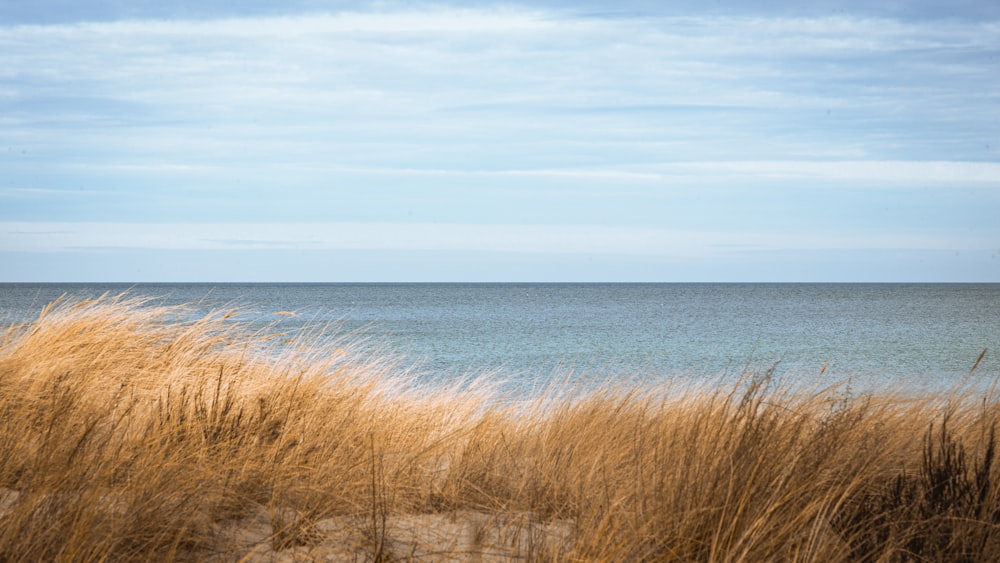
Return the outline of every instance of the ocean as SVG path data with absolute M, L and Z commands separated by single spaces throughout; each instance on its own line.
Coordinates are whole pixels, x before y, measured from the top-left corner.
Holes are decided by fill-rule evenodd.
M 62 295 L 86 299 L 107 293 L 150 297 L 156 304 L 192 306 L 192 315 L 233 308 L 240 312 L 233 320 L 291 335 L 326 325 L 329 336 L 349 335 L 374 353 L 387 354 L 428 380 L 450 381 L 458 377 L 486 375 L 514 389 L 537 389 L 564 378 L 712 381 L 736 378 L 747 370 L 773 370 L 777 377 L 806 383 L 845 380 L 919 388 L 946 387 L 966 378 L 983 349 L 990 349 L 972 376 L 989 383 L 1000 374 L 1000 284 L 811 284 L 451 283 L 338 283 L 330 284 L 0 284 L 0 323 L 9 324 L 34 318 L 43 306 Z

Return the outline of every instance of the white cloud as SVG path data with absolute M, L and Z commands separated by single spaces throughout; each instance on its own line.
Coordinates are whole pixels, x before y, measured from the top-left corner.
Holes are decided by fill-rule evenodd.
M 135 223 L 3 222 L 0 226 L 0 251 L 19 252 L 47 252 L 110 248 L 173 250 L 237 250 L 244 249 L 443 251 L 496 252 L 542 254 L 702 257 L 751 250 L 900 249 L 938 250 L 988 250 L 996 248 L 995 242 L 960 236 L 944 237 L 908 233 L 886 234 L 836 233 L 778 233 L 713 231 L 607 226 L 378 223 L 195 223 L 191 224 Z
M 518 9 L 489 7 L 477 9 L 467 9 L 441 6 L 422 10 L 405 9 L 382 12 L 344 12 L 333 14 L 320 12 L 307 15 L 187 20 L 139 20 L 72 24 L 60 26 L 24 26 L 19 29 L 44 34 L 63 30 L 100 35 L 202 35 L 219 37 L 252 38 L 268 37 L 293 38 L 317 34 L 397 34 L 404 35 L 449 33 L 472 34 L 546 30 L 556 24 L 545 12 L 523 8 Z
M 377 175 L 413 176 L 515 177 L 539 178 L 594 179 L 621 182 L 659 182 L 696 177 L 704 182 L 731 182 L 734 178 L 744 182 L 758 180 L 807 180 L 825 183 L 833 183 L 842 188 L 881 186 L 916 187 L 931 185 L 955 186 L 965 188 L 972 186 L 1000 187 L 1000 162 L 930 161 L 888 161 L 874 160 L 778 161 L 763 160 L 759 161 L 719 161 L 675 162 L 656 165 L 608 168 L 527 169 L 501 170 L 454 170 L 442 169 L 331 167 L 326 170 Z
M 578 168 L 498 169 L 467 169 L 357 166 L 310 162 L 268 162 L 265 167 L 278 173 L 339 174 L 398 178 L 533 179 L 598 180 L 612 185 L 638 183 L 649 184 L 695 179 L 700 183 L 735 185 L 744 184 L 759 185 L 759 181 L 811 181 L 826 186 L 833 184 L 846 190 L 854 188 L 887 187 L 911 188 L 924 186 L 957 187 L 1000 187 L 1000 163 L 959 161 L 810 160 L 793 160 L 781 161 L 761 160 L 757 161 L 687 161 L 648 165 Z M 126 173 L 186 174 L 227 172 L 231 168 L 221 165 L 169 163 L 130 164 L 72 163 L 65 166 L 69 170 Z M 60 193 L 56 190 L 22 188 L 11 190 L 0 189 L 0 196 L 6 191 L 48 193 Z
M 76 81 L 107 87 L 124 99 L 170 105 L 203 104 L 203 111 L 269 105 L 308 104 L 322 115 L 332 109 L 315 107 L 322 104 L 355 104 L 351 112 L 372 108 L 391 114 L 394 105 L 402 103 L 418 109 L 494 101 L 527 102 L 541 100 L 586 106 L 649 101 L 779 108 L 824 102 L 838 105 L 837 93 L 791 91 L 796 72 L 811 75 L 813 70 L 788 66 L 802 57 L 815 62 L 831 86 L 843 78 L 870 75 L 872 60 L 857 66 L 858 56 L 916 50 L 995 48 L 1000 25 L 990 22 L 975 24 L 921 24 L 851 18 L 781 19 L 737 18 L 582 18 L 527 9 L 503 8 L 464 9 L 442 8 L 434 10 L 195 21 L 133 21 L 5 28 L 1 59 L 10 77 L 27 75 L 56 82 Z M 925 56 L 922 63 L 933 66 L 936 59 Z M 470 92 L 485 97 L 468 99 Z
M 708 257 L 750 249 L 984 248 L 996 242 L 946 234 L 986 228 L 1000 183 L 995 120 L 1000 80 L 989 57 L 1000 49 L 1000 23 L 967 21 L 902 21 L 848 17 L 788 18 L 718 17 L 588 17 L 519 7 L 438 9 L 188 21 L 129 21 L 42 26 L 0 26 L 0 166 L 6 173 L 0 193 L 0 249 L 24 252 L 87 248 L 427 250 Z M 806 222 L 844 233 L 770 232 L 770 225 Z M 896 207 L 884 203 L 925 186 L 934 195 Z M 790 191 L 812 186 L 824 188 L 821 201 Z M 348 221 L 341 223 L 294 223 L 298 219 Z M 174 223 L 220 218 L 234 223 Z
M 833 183 L 845 189 L 850 189 L 855 186 L 870 187 L 873 183 L 880 186 L 893 185 L 913 188 L 927 185 L 980 186 L 1000 187 L 1000 162 L 904 161 L 855 160 L 851 161 L 763 161 L 732 161 L 672 163 L 654 167 L 666 176 L 677 175 L 696 175 L 704 179 L 713 178 L 719 179 L 727 177 L 781 180 L 808 180 Z

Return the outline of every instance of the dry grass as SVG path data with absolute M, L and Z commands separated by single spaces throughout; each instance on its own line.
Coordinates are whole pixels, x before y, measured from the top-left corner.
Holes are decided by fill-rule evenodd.
M 621 389 L 612 384 L 584 392 L 553 392 L 527 405 L 493 401 L 488 387 L 419 388 L 413 376 L 376 357 L 361 357 L 343 343 L 294 348 L 278 355 L 264 333 L 249 333 L 222 313 L 191 321 L 180 311 L 122 297 L 52 306 L 33 322 L 7 330 L 0 351 L 0 561 L 71 560 L 460 560 L 935 561 L 1000 560 L 1000 470 L 994 460 L 998 402 L 991 394 L 919 396 L 890 391 L 853 395 L 842 385 L 811 392 L 775 388 L 769 373 L 749 373 L 736 385 L 685 389 Z

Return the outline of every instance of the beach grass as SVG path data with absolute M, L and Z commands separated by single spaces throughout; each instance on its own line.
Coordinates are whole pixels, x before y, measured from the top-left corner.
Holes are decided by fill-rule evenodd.
M 161 560 L 225 561 L 514 561 L 1000 561 L 1000 465 L 995 458 L 999 403 L 990 388 L 958 384 L 949 391 L 912 393 L 900 388 L 857 392 L 843 382 L 821 380 L 811 388 L 781 386 L 766 372 L 747 372 L 733 384 L 558 385 L 536 397 L 509 401 L 485 380 L 430 385 L 383 354 L 339 340 L 290 341 L 238 323 L 227 310 L 192 319 L 191 312 L 121 295 L 86 301 L 64 300 L 42 310 L 37 319 L 8 328 L 0 340 L 0 561 L 106 561 Z

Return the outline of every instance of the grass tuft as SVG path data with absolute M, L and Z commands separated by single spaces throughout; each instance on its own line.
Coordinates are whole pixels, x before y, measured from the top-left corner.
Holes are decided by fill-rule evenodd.
M 953 561 L 1000 560 L 1000 493 L 995 430 L 1000 409 L 993 393 L 974 395 L 961 387 L 936 395 L 914 395 L 899 389 L 856 393 L 848 383 L 810 390 L 781 388 L 769 372 L 749 372 L 735 385 L 626 387 L 612 382 L 577 389 L 568 383 L 530 401 L 501 400 L 485 381 L 429 387 L 379 354 L 363 354 L 342 340 L 329 344 L 276 344 L 268 330 L 254 332 L 232 321 L 231 310 L 194 318 L 183 308 L 159 307 L 125 295 L 86 301 L 62 300 L 43 309 L 36 320 L 6 329 L 0 349 L 0 560 L 124 560 L 473 560 Z

